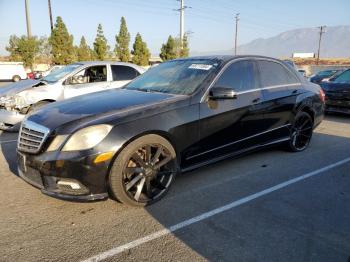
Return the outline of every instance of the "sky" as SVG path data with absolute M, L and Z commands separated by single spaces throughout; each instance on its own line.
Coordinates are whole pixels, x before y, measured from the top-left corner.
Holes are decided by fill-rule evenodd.
M 215 0 L 184 0 L 186 6 L 190 7 L 185 10 L 185 31 L 189 33 L 189 38 L 191 53 L 228 50 L 233 49 L 234 41 L 235 24 L 234 17 L 236 13 L 240 13 L 238 36 L 238 44 L 245 44 L 257 38 L 267 38 L 288 30 L 299 28 L 315 27 L 323 25 L 331 26 L 344 25 L 350 25 L 350 0 Z M 74 37 L 75 44 L 79 43 L 81 36 L 85 36 L 91 47 L 95 37 L 98 24 L 102 24 L 104 32 L 110 46 L 114 50 L 115 42 L 115 36 L 119 31 L 121 16 L 125 17 L 131 37 L 130 48 L 137 32 L 141 33 L 153 55 L 158 55 L 162 44 L 167 40 L 169 35 L 179 36 L 179 12 L 174 10 L 179 8 L 180 2 L 176 0 L 51 0 L 53 17 L 61 16 L 69 31 Z M 25 9 L 24 0 L 0 0 L 0 55 L 7 55 L 5 47 L 8 43 L 9 36 L 13 34 L 18 35 L 26 35 Z M 32 34 L 39 36 L 50 36 L 50 27 L 47 0 L 28 0 L 31 22 Z

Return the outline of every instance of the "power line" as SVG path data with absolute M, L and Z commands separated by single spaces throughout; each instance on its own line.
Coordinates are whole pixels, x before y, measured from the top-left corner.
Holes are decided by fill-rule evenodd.
M 316 63 L 318 66 L 320 56 L 320 52 L 321 44 L 322 34 L 326 32 L 325 31 L 326 26 L 320 26 L 319 29 L 320 29 L 319 34 L 319 39 L 318 48 L 317 59 Z
M 237 13 L 235 16 L 235 37 L 234 50 L 236 56 L 237 54 L 237 41 L 238 29 L 238 25 L 239 17 L 240 13 Z

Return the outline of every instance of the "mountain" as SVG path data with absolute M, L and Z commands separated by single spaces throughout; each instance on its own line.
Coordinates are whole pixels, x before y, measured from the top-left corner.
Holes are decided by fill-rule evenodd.
M 292 53 L 300 52 L 317 53 L 319 36 L 319 28 L 302 28 L 284 32 L 276 36 L 268 38 L 260 38 L 239 46 L 238 51 L 239 54 L 246 54 L 263 55 L 275 57 L 291 57 Z M 350 26 L 333 26 L 326 28 L 326 33 L 322 35 L 321 52 L 321 57 L 350 57 Z M 205 52 L 205 54 L 232 54 L 234 50 L 222 50 L 224 51 L 210 52 Z M 204 53 L 200 54 L 204 56 Z

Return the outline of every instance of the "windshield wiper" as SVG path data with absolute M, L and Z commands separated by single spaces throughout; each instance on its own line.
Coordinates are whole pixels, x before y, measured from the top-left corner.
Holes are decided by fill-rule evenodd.
M 149 93 L 151 93 L 158 92 L 150 89 L 138 88 L 132 88 L 132 87 L 128 90 L 133 90 Z

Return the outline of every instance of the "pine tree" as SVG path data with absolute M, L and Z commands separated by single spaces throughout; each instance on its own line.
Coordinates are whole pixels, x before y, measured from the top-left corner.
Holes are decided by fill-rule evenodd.
M 133 52 L 132 50 L 133 57 L 132 59 L 133 63 L 134 63 L 141 66 L 145 66 L 149 65 L 149 63 L 150 53 L 146 43 L 142 41 L 142 37 L 141 36 L 138 32 L 135 38 L 135 41 L 133 45 Z
M 128 62 L 130 59 L 129 42 L 130 44 L 130 34 L 128 31 L 125 18 L 123 17 L 122 16 L 121 21 L 120 30 L 118 35 L 116 35 L 116 43 L 115 50 L 116 54 L 120 61 L 124 62 Z
M 107 40 L 104 35 L 103 31 L 102 26 L 101 24 L 98 25 L 97 34 L 95 40 L 94 44 L 93 42 L 94 48 L 94 52 L 97 60 L 104 60 L 107 56 L 108 55 L 109 47 L 107 44 Z
M 82 36 L 81 39 L 79 47 L 77 47 L 77 60 L 80 61 L 87 61 L 91 60 L 91 50 L 90 48 L 87 44 L 84 36 Z
M 73 44 L 73 36 L 69 34 L 69 33 L 61 17 L 57 17 L 56 22 L 56 23 L 49 39 L 49 42 L 52 48 L 52 56 L 53 63 L 62 65 L 67 64 L 73 62 L 75 56 L 75 52 Z
M 182 48 L 180 48 L 180 52 L 179 56 L 182 57 L 188 57 L 189 55 L 189 49 L 188 38 L 186 34 L 185 34 L 183 39 Z
M 170 35 L 168 38 L 167 43 L 162 45 L 160 56 L 160 58 L 164 61 L 165 61 L 177 58 L 175 42 L 174 38 Z

